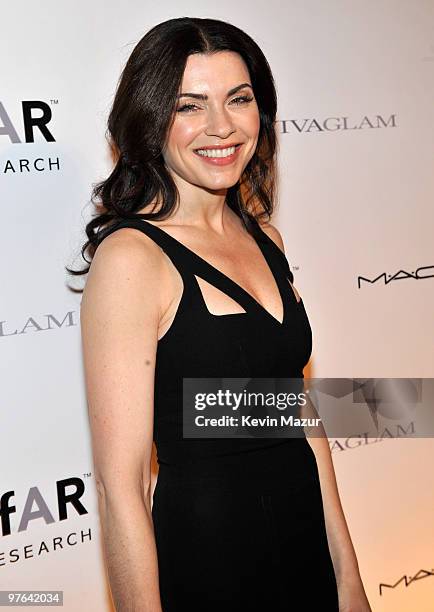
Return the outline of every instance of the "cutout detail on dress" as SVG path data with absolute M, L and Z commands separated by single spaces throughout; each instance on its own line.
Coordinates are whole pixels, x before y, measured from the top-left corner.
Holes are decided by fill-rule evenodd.
M 246 310 L 235 300 L 226 293 L 222 291 L 215 286 L 196 274 L 194 275 L 197 280 L 204 304 L 209 313 L 215 316 L 222 316 L 232 314 L 246 314 Z M 217 306 L 216 304 L 218 300 L 219 304 Z
M 300 303 L 301 299 L 301 297 L 296 289 L 289 279 L 288 278 L 288 282 L 293 292 L 296 299 L 297 303 Z

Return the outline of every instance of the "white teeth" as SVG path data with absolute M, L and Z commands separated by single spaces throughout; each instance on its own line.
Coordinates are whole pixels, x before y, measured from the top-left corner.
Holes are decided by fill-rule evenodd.
M 212 157 L 226 157 L 234 153 L 236 149 L 236 147 L 235 146 L 230 148 L 211 150 L 213 149 L 209 149 L 203 150 L 201 149 L 197 150 L 197 153 L 203 156 Z

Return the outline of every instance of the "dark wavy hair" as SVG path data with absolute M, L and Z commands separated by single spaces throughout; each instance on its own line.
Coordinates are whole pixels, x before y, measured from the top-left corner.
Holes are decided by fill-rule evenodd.
M 168 218 L 179 200 L 178 190 L 164 163 L 162 151 L 174 119 L 177 99 L 188 56 L 196 53 L 209 54 L 224 51 L 232 51 L 239 54 L 247 66 L 259 111 L 260 127 L 256 150 L 236 184 L 227 189 L 226 203 L 241 219 L 248 232 L 257 236 L 256 221 L 264 216 L 270 218 L 273 211 L 277 176 L 276 165 L 277 139 L 275 129 L 277 102 L 275 83 L 268 61 L 259 47 L 251 37 L 233 24 L 214 19 L 182 17 L 160 23 L 147 32 L 134 48 L 121 74 L 108 120 L 108 138 L 115 166 L 107 179 L 93 185 L 91 201 L 97 212 L 85 227 L 87 239 L 81 250 L 81 256 L 89 265 L 82 270 L 65 269 L 72 275 L 86 274 L 90 268 L 91 260 L 86 259 L 86 251 L 92 258 L 107 229 L 125 219 L 137 218 L 159 220 Z M 157 213 L 137 213 L 152 202 L 162 205 Z

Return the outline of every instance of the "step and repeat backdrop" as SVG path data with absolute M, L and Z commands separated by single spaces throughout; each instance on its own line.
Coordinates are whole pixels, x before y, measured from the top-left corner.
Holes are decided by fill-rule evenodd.
M 64 266 L 83 267 L 79 252 L 84 239 L 84 227 L 93 210 L 90 200 L 91 185 L 108 175 L 112 159 L 105 137 L 106 121 L 120 72 L 135 44 L 154 24 L 180 16 L 210 17 L 230 21 L 250 34 L 262 48 L 272 68 L 278 89 L 279 197 L 273 222 L 281 232 L 297 289 L 303 298 L 313 330 L 313 352 L 304 377 L 398 377 L 434 377 L 434 5 L 432 0 L 328 0 L 271 0 L 266 3 L 168 1 L 164 3 L 107 0 L 33 3 L 2 5 L 0 88 L 0 373 L 0 590 L 63 590 L 63 608 L 69 612 L 112 610 L 103 561 L 82 363 L 79 312 L 81 295 L 70 291 L 84 282 L 67 277 Z M 369 601 L 374 612 L 434 612 L 434 508 L 433 439 L 414 436 L 412 425 L 398 427 L 384 416 L 376 426 L 330 442 L 340 493 Z

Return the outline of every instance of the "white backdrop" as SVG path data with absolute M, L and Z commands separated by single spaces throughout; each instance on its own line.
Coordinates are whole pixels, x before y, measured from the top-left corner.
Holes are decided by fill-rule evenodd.
M 1 370 L 0 493 L 3 511 L 0 517 L 0 589 L 64 590 L 64 610 L 110 610 L 101 551 L 81 355 L 79 319 L 80 296 L 69 292 L 64 266 L 83 266 L 77 255 L 91 211 L 89 201 L 92 184 L 105 177 L 110 169 L 109 151 L 104 138 L 105 123 L 121 69 L 137 41 L 156 23 L 179 16 L 211 17 L 230 21 L 250 34 L 264 50 L 275 76 L 279 95 L 280 167 L 280 195 L 274 222 L 283 235 L 287 255 L 311 322 L 315 347 L 304 377 L 434 377 L 434 259 L 432 235 L 434 224 L 434 5 L 432 0 L 361 0 L 350 3 L 339 0 L 296 0 L 261 3 L 220 1 L 151 3 L 108 0 L 34 3 L 27 1 L 2 6 L 0 89 L 0 187 L 1 225 L 0 366 Z M 340 492 L 369 599 L 375 612 L 432 612 L 434 608 L 434 480 L 432 469 L 433 440 L 397 439 L 393 430 L 391 438 L 358 445 L 350 441 L 331 442 Z M 54 139 L 48 142 L 37 128 L 32 142 L 25 142 L 22 101 L 43 103 L 52 116 L 47 126 Z M 68 479 L 65 494 L 77 493 L 76 506 L 68 505 L 68 516 L 60 521 L 55 483 Z M 376 283 L 357 282 L 359 275 L 372 280 L 384 274 Z M 6 506 L 15 506 L 8 529 Z M 380 591 L 381 582 L 394 586 Z

